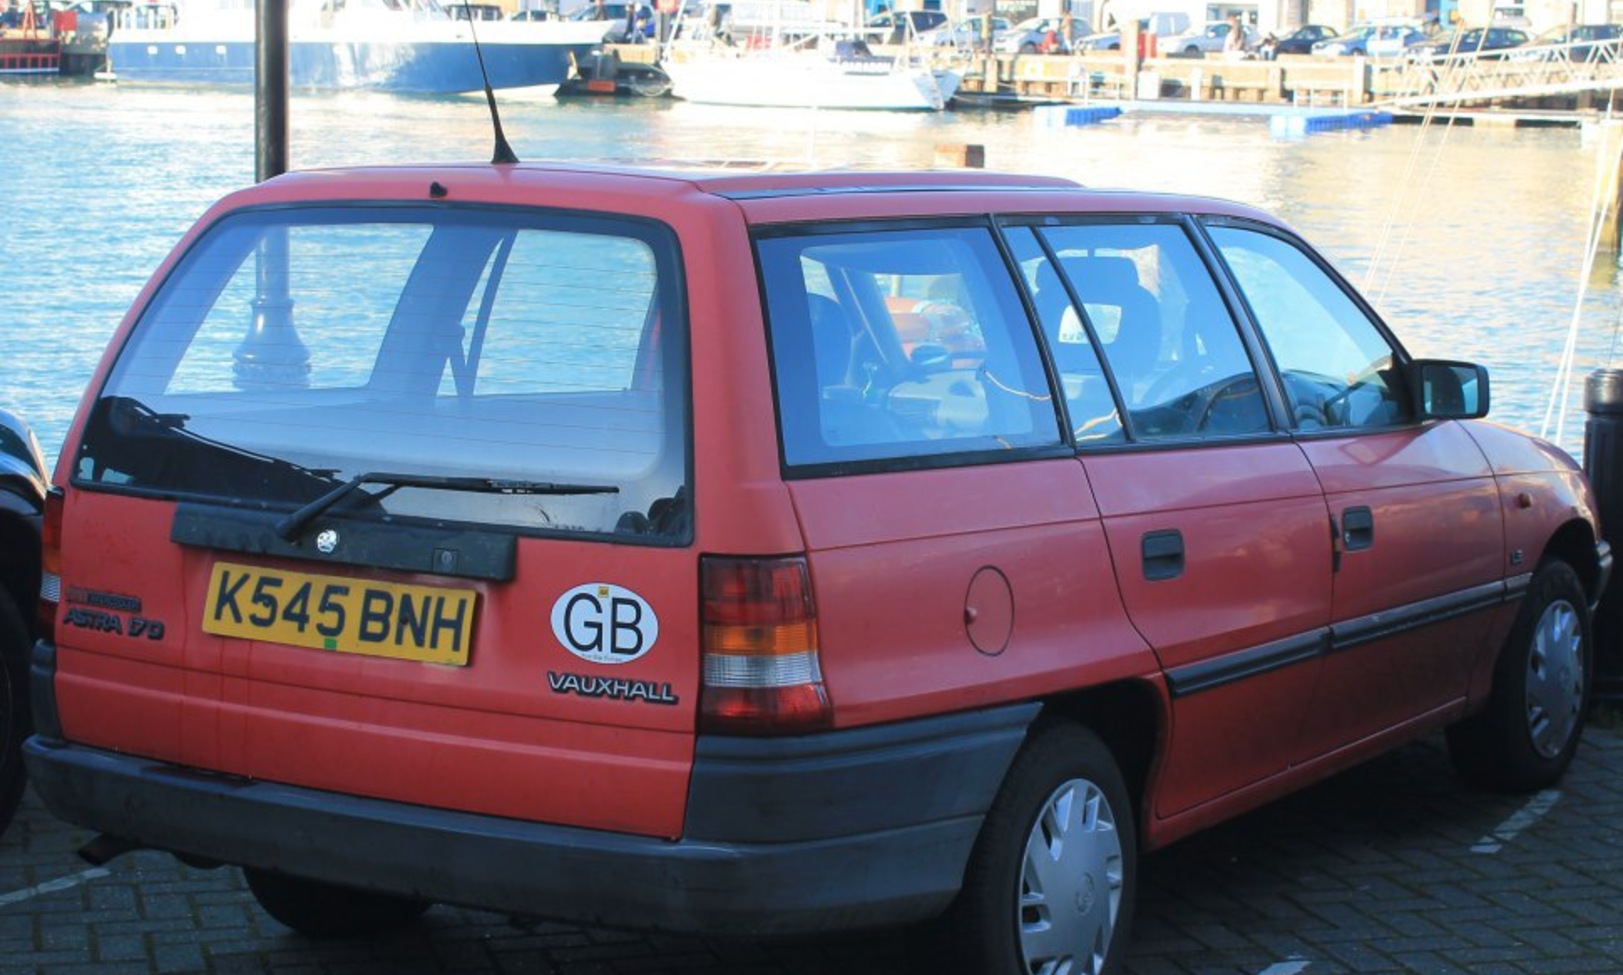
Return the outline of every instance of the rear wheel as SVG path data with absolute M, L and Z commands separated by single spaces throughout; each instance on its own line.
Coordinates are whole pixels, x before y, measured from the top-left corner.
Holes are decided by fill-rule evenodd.
M 1474 784 L 1501 790 L 1522 792 L 1548 788 L 1561 778 L 1578 748 L 1591 684 L 1593 657 L 1587 597 L 1575 571 L 1566 563 L 1555 559 L 1542 565 L 1532 579 L 1516 621 L 1498 661 L 1489 703 L 1481 712 L 1448 728 L 1447 739 L 1451 758 L 1462 776 Z
M 948 918 L 956 962 L 965 970 L 990 975 L 1035 975 L 1039 973 L 1103 974 L 1119 970 L 1126 947 L 1136 892 L 1137 849 L 1133 813 L 1123 778 L 1108 748 L 1091 732 L 1074 725 L 1055 725 L 1039 732 L 1018 755 L 986 820 L 967 869 L 965 884 Z
M 242 868 L 249 888 L 263 910 L 277 921 L 302 934 L 317 938 L 369 937 L 404 927 L 415 921 L 431 906 L 429 902 L 356 889 L 249 868 Z
M 8 826 L 22 797 L 26 778 L 22 757 L 22 742 L 32 731 L 27 678 L 28 671 L 29 633 L 16 606 L 5 592 L 0 591 L 0 833 Z

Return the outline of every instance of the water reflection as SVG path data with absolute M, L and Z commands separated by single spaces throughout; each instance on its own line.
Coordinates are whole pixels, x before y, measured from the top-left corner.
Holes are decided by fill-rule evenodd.
M 912 114 L 720 109 L 664 101 L 515 102 L 503 120 L 520 158 L 755 160 L 783 166 L 929 167 L 940 145 L 982 144 L 991 168 L 1064 176 L 1091 185 L 1229 197 L 1276 212 L 1300 230 L 1362 287 L 1415 353 L 1478 360 L 1494 371 L 1497 420 L 1537 431 L 1553 381 L 1581 278 L 1597 151 L 1577 129 L 1394 128 L 1275 141 L 1264 120 L 1145 116 L 1087 128 L 1042 128 L 1029 112 Z M 215 198 L 252 180 L 253 107 L 250 93 L 82 84 L 0 85 L 0 171 L 7 179 L 8 202 L 0 233 L 6 288 L 0 307 L 0 396 L 37 426 L 47 451 L 54 453 L 109 335 L 145 280 L 185 229 Z M 296 96 L 291 108 L 292 162 L 299 169 L 358 163 L 488 160 L 491 140 L 482 100 L 353 93 Z M 1610 260 L 1581 310 L 1573 410 L 1581 409 L 1581 378 L 1597 366 L 1614 364 L 1621 294 Z M 1582 422 L 1569 419 L 1564 446 L 1577 452 Z

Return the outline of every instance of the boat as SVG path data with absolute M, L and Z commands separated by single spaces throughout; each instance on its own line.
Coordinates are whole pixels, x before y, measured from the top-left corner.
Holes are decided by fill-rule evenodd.
M 36 23 L 32 3 L 23 7 L 17 27 L 0 28 L 0 75 L 33 74 L 55 74 L 59 72 L 61 59 L 61 41 L 50 32 L 39 29 Z
M 572 61 L 600 42 L 609 25 L 600 21 L 477 21 L 453 18 L 438 0 L 290 0 L 288 5 L 290 85 L 296 89 L 368 89 L 415 93 L 457 93 L 482 90 L 483 81 L 473 42 L 476 36 L 492 88 L 509 89 L 557 86 L 569 77 Z M 195 84 L 251 85 L 254 80 L 256 19 L 253 0 L 176 0 L 164 3 L 139 3 L 120 11 L 108 42 L 108 63 L 119 81 Z
M 871 54 L 862 41 L 821 36 L 778 45 L 715 45 L 687 51 L 674 46 L 663 64 L 675 97 L 702 104 L 785 108 L 874 109 L 941 111 L 955 92 L 962 77 L 955 71 L 935 69 L 906 55 L 884 56 Z

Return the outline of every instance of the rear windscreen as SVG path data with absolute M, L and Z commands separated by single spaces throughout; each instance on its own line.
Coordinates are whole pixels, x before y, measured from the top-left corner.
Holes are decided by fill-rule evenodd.
M 190 249 L 141 315 L 88 419 L 73 471 L 77 483 L 268 508 L 298 508 L 355 479 L 358 487 L 334 514 L 428 518 L 533 530 L 640 535 L 667 542 L 688 532 L 686 333 L 674 236 L 662 225 L 634 219 L 472 208 L 337 206 L 244 211 L 221 220 Z

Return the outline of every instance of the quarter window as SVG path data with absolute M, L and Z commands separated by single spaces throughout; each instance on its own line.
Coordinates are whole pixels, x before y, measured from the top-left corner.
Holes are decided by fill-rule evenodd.
M 758 251 L 765 288 L 784 460 L 790 467 L 884 460 L 975 461 L 1005 455 L 1012 450 L 1061 444 L 1062 436 L 1033 331 L 989 228 L 947 228 L 780 236 L 759 240 Z
M 1316 261 L 1294 244 L 1278 236 L 1236 226 L 1213 226 L 1209 232 L 1232 272 L 1272 353 L 1297 430 L 1383 426 L 1403 422 L 1408 414 L 1393 372 L 1394 349 L 1367 315 Z

